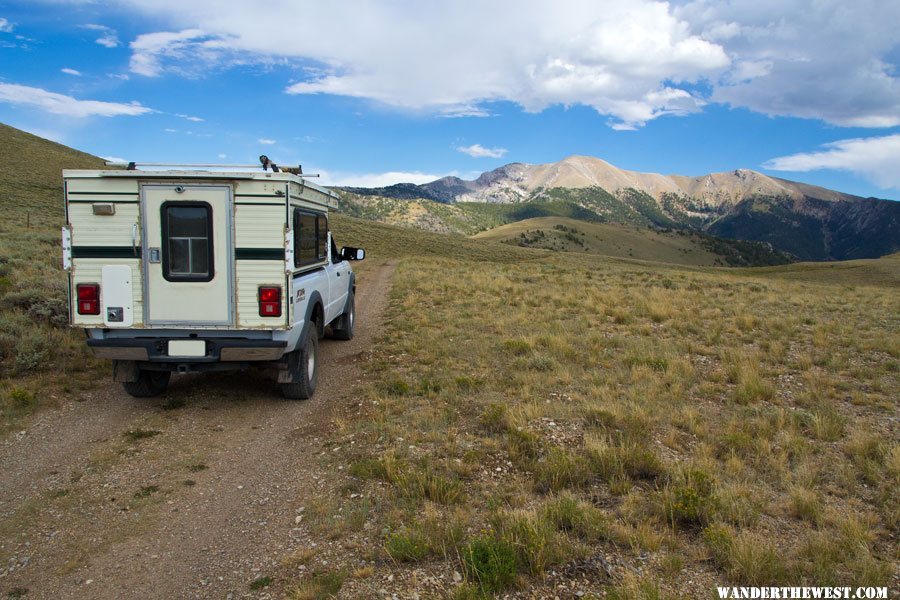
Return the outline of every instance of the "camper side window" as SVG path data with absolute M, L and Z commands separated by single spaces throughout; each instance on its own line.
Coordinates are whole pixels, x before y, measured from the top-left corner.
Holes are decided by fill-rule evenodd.
M 213 258 L 211 206 L 206 203 L 167 203 L 162 205 L 163 247 L 163 274 L 167 281 L 210 281 L 213 277 Z
M 299 209 L 295 209 L 293 217 L 294 241 L 294 257 L 295 267 L 301 267 L 323 261 L 327 255 L 326 249 L 327 239 L 327 219 L 324 214 L 303 211 Z

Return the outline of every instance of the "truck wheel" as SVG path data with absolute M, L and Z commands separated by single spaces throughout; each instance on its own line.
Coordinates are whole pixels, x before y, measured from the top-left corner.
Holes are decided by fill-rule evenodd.
M 332 326 L 333 337 L 338 340 L 351 340 L 354 334 L 355 318 L 355 297 L 352 291 L 348 295 L 347 307 L 346 311 L 338 319 L 336 324 Z
M 282 392 L 284 397 L 288 399 L 309 399 L 315 391 L 318 373 L 318 328 L 313 326 L 307 328 L 306 337 L 301 346 L 289 359 L 289 365 L 294 382 L 282 384 Z
M 134 397 L 143 398 L 156 396 L 165 392 L 170 380 L 171 372 L 167 371 L 156 371 L 140 370 L 137 380 L 133 382 L 124 382 L 123 387 L 128 394 Z

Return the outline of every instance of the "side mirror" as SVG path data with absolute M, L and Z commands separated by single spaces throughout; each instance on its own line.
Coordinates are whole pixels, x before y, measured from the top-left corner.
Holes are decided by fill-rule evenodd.
M 365 257 L 365 250 L 360 248 L 346 247 L 342 247 L 340 253 L 341 257 L 346 260 L 353 260 L 351 261 L 363 260 Z

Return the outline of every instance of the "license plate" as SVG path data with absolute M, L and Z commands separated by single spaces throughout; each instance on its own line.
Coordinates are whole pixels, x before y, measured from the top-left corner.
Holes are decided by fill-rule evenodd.
M 204 357 L 206 354 L 206 342 L 203 340 L 173 340 L 168 342 L 168 355 L 175 357 Z

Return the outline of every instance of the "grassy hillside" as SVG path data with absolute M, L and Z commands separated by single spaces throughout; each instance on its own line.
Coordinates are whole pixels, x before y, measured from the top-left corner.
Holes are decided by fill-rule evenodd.
M 367 195 L 358 195 L 342 189 L 339 203 L 341 212 L 347 215 L 405 227 L 412 227 L 440 233 L 456 233 L 471 235 L 504 224 L 526 219 L 551 216 L 566 217 L 591 222 L 603 221 L 601 216 L 572 202 L 561 200 L 550 200 L 510 204 L 488 203 L 463 203 L 447 204 L 425 199 L 407 199 Z
M 60 266 L 60 227 L 64 220 L 62 170 L 68 168 L 98 168 L 104 164 L 101 159 L 0 124 L 0 431 L 17 416 L 29 413 L 36 407 L 90 386 L 100 370 L 107 367 L 89 358 L 80 333 L 67 329 L 66 281 Z
M 521 246 L 593 253 L 650 260 L 712 266 L 756 266 L 782 264 L 792 261 L 789 256 L 773 249 L 766 243 L 731 240 L 682 229 L 659 229 L 659 224 L 672 223 L 664 220 L 635 219 L 636 226 L 622 224 L 621 219 L 612 219 L 615 224 L 599 225 L 612 217 L 603 207 L 595 205 L 597 212 L 583 207 L 571 199 L 545 199 L 538 201 L 508 204 L 494 203 L 464 203 L 448 204 L 422 199 L 411 200 L 374 196 L 361 196 L 343 190 L 339 208 L 344 214 L 388 224 L 443 233 L 477 234 L 477 238 L 510 242 Z
M 104 163 L 102 159 L 35 136 L 0 123 L 0 211 L 3 215 L 0 224 L 4 233 L 14 229 L 24 228 L 29 215 L 32 227 L 37 230 L 63 225 L 62 169 L 101 168 Z
M 526 247 L 542 248 L 571 252 L 586 252 L 608 256 L 633 258 L 659 262 L 703 266 L 782 264 L 790 261 L 787 257 L 761 244 L 718 239 L 684 230 L 665 230 L 586 222 L 563 218 L 546 217 L 521 221 L 505 225 L 477 234 L 476 239 L 500 241 Z

